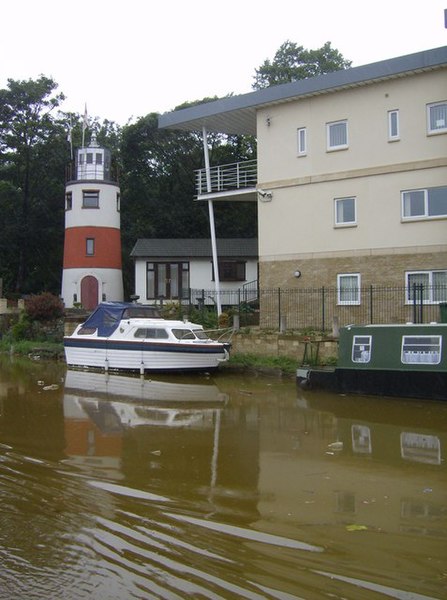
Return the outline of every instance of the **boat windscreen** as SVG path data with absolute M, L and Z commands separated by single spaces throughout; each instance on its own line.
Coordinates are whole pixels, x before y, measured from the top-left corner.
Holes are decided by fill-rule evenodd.
M 99 305 L 97 308 L 84 323 L 84 327 L 91 328 L 97 328 L 98 336 L 105 337 L 110 336 L 117 327 L 122 317 L 123 309 L 118 307 Z
M 162 318 L 157 308 L 152 306 L 132 306 L 124 310 L 122 319 L 131 318 Z

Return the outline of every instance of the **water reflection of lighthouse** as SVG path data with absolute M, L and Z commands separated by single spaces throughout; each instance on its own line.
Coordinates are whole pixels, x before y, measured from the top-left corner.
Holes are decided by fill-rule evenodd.
M 79 305 L 90 310 L 96 307 L 99 302 L 106 300 L 123 301 L 122 264 L 120 230 L 120 188 L 112 176 L 110 151 L 98 145 L 94 132 L 89 146 L 78 149 L 76 154 L 75 169 L 66 185 L 65 198 L 65 235 L 62 286 L 62 298 L 67 309 Z

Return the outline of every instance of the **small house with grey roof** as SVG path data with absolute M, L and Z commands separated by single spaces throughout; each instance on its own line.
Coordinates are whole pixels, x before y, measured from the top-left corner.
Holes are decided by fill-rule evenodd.
M 195 305 L 204 300 L 206 304 L 212 304 L 216 298 L 212 243 L 210 239 L 148 239 L 138 239 L 131 253 L 135 266 L 135 293 L 143 303 L 152 303 L 160 301 L 192 301 Z M 220 303 L 224 306 L 230 306 L 238 303 L 240 296 L 239 291 L 246 294 L 249 289 L 252 297 L 256 288 L 258 263 L 257 238 L 237 238 L 233 239 L 216 239 L 220 288 Z

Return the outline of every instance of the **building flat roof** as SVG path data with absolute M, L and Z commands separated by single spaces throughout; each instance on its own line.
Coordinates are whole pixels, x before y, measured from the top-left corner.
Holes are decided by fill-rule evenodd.
M 314 95 L 331 93 L 347 88 L 368 85 L 376 82 L 441 68 L 447 68 L 447 46 L 441 47 L 365 65 L 346 69 L 306 79 L 269 87 L 264 89 L 237 96 L 233 96 L 179 110 L 166 113 L 159 116 L 159 127 L 189 131 L 201 131 L 204 126 L 210 132 L 256 135 L 256 113 L 258 109 L 274 104 L 282 103 Z

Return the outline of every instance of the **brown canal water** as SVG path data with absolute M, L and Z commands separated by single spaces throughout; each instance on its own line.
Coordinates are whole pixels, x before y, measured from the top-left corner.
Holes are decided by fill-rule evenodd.
M 389 599 L 414 600 L 447 598 L 447 404 L 400 399 L 337 396 L 301 391 L 294 382 L 222 372 L 214 376 L 140 378 L 65 370 L 65 365 L 0 358 L 0 600 L 94 600 L 167 598 L 330 599 Z

